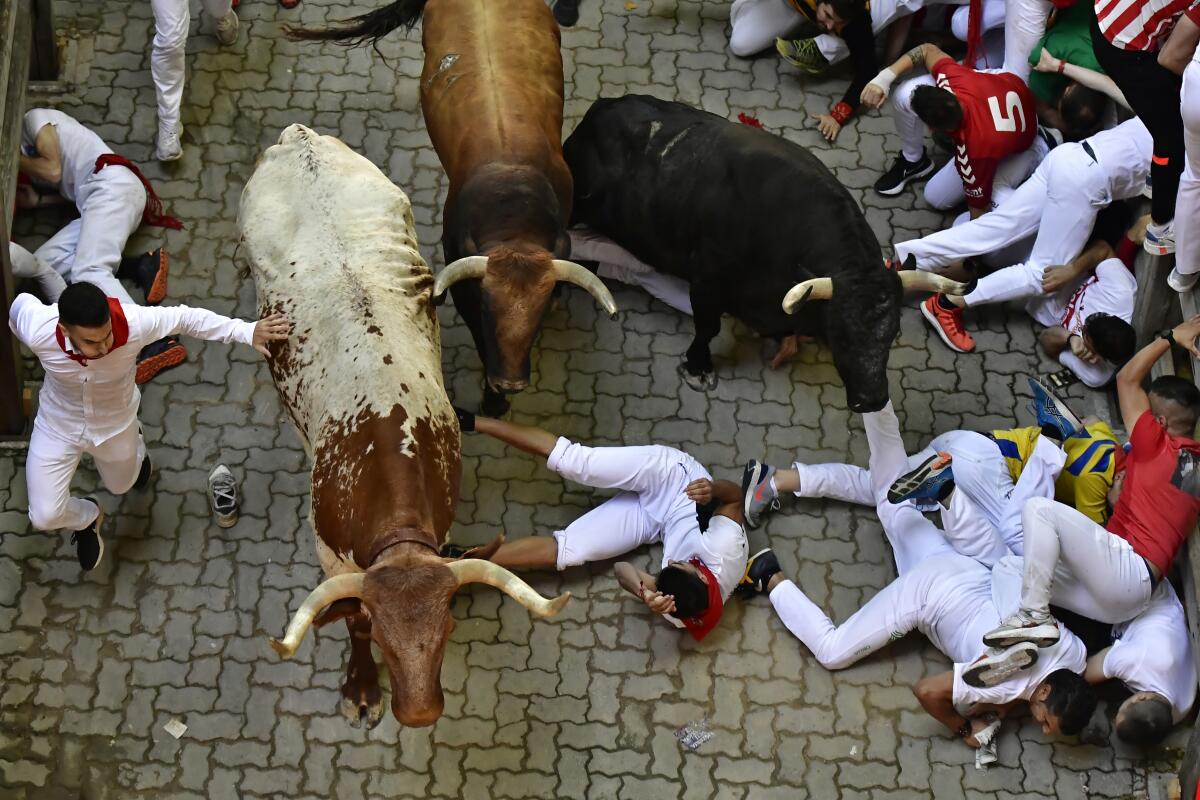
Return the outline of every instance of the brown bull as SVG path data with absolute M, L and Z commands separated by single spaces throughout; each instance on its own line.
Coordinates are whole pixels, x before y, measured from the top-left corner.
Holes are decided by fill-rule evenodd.
M 356 43 L 373 42 L 400 26 L 411 28 L 424 11 L 423 36 L 425 60 L 421 78 L 421 103 L 430 137 L 450 180 L 442 240 L 447 266 L 437 278 L 434 293 L 438 298 L 450 288 L 456 305 L 471 330 L 486 370 L 485 411 L 498 414 L 507 408 L 502 395 L 522 391 L 529 383 L 531 349 L 557 281 L 572 282 L 588 290 L 611 316 L 617 309 L 610 293 L 593 273 L 566 259 L 571 246 L 566 231 L 571 212 L 572 180 L 562 154 L 563 79 L 558 25 L 542 0 L 400 0 L 384 8 L 321 30 L 289 30 L 294 37 Z

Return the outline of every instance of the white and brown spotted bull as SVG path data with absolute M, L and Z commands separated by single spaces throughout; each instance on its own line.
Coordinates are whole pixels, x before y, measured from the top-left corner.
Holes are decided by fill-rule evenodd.
M 530 379 L 530 351 L 557 282 L 566 281 L 587 289 L 610 315 L 616 312 L 615 302 L 603 283 L 588 270 L 568 260 L 571 245 L 566 230 L 571 214 L 572 179 L 562 155 L 563 75 L 558 24 L 543 0 L 399 0 L 389 5 L 322 30 L 288 29 L 295 38 L 341 41 L 353 44 L 376 41 L 399 26 L 413 27 L 422 14 L 425 58 L 420 85 L 421 105 L 431 139 L 449 178 L 442 242 L 447 266 L 438 276 L 435 297 L 449 289 L 474 338 L 486 372 L 484 411 L 494 415 L 506 410 L 505 395 L 523 391 Z
M 310 519 L 320 560 L 327 577 L 296 612 L 283 639 L 271 643 L 284 658 L 294 654 L 309 627 L 345 617 L 352 640 L 341 710 L 355 723 L 377 724 L 384 711 L 370 641 L 376 642 L 389 669 L 393 714 L 403 725 L 431 725 L 443 711 L 440 671 L 445 644 L 454 624 L 449 607 L 459 586 L 478 581 L 500 588 L 537 615 L 550 616 L 561 610 L 569 595 L 548 601 L 513 574 L 485 560 L 500 542 L 455 561 L 438 555 L 454 516 L 460 477 L 460 430 L 443 385 L 438 321 L 432 305 L 433 275 L 418 252 L 409 198 L 374 166 L 336 139 L 294 124 L 264 153 L 242 195 L 238 220 L 262 307 L 283 310 L 295 324 L 289 340 L 275 349 L 269 365 L 278 390 L 313 460 Z

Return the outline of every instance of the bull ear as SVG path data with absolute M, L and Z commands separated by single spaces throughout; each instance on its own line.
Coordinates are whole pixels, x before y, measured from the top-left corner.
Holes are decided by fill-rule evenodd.
M 313 627 L 319 628 L 339 620 L 356 616 L 362 612 L 361 602 L 357 599 L 346 598 L 334 602 L 323 610 L 313 621 Z
M 505 541 L 505 535 L 501 532 L 488 544 L 473 548 L 465 552 L 460 559 L 471 559 L 490 560 L 495 553 Z

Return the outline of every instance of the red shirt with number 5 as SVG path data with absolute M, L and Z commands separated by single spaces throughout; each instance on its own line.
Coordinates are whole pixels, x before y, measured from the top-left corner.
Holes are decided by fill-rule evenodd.
M 953 93 L 963 110 L 963 124 L 952 135 L 956 148 L 953 161 L 963 183 L 967 206 L 984 210 L 990 208 L 994 177 L 1000 160 L 1030 147 L 1036 134 L 1037 121 L 1034 98 L 1027 85 L 1015 75 L 1005 72 L 992 73 L 980 72 L 963 66 L 948 58 L 942 58 L 929 71 L 937 86 Z

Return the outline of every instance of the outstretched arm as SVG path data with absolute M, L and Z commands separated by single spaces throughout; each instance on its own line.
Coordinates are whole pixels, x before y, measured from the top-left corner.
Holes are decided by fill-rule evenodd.
M 1116 382 L 1119 405 L 1126 430 L 1131 433 L 1142 414 L 1149 409 L 1149 398 L 1142 384 L 1153 366 L 1171 347 L 1163 338 L 1156 338 L 1135 354 L 1117 373 Z M 1174 342 L 1187 349 L 1195 356 L 1200 358 L 1200 349 L 1197 345 L 1197 338 L 1200 334 L 1200 314 L 1175 327 L 1171 332 Z
M 549 457 L 559 439 L 557 435 L 539 428 L 487 417 L 475 416 L 475 429 L 518 449 L 544 459 Z
M 169 335 L 181 334 L 208 341 L 235 342 L 251 346 L 266 357 L 270 355 L 267 346 L 268 342 L 287 340 L 291 325 L 281 313 L 272 313 L 255 322 L 226 317 L 206 309 L 186 306 L 156 307 L 150 308 L 135 306 L 126 310 L 131 322 L 131 337 L 135 336 L 132 324 L 137 321 L 136 339 L 143 344 L 155 341 Z
M 1099 91 L 1124 107 L 1130 109 L 1128 102 L 1121 90 L 1113 80 L 1105 74 L 1097 71 L 1069 63 L 1050 54 L 1046 49 L 1042 47 L 1038 62 L 1034 67 L 1035 71 L 1050 73 L 1057 72 L 1083 86 Z

